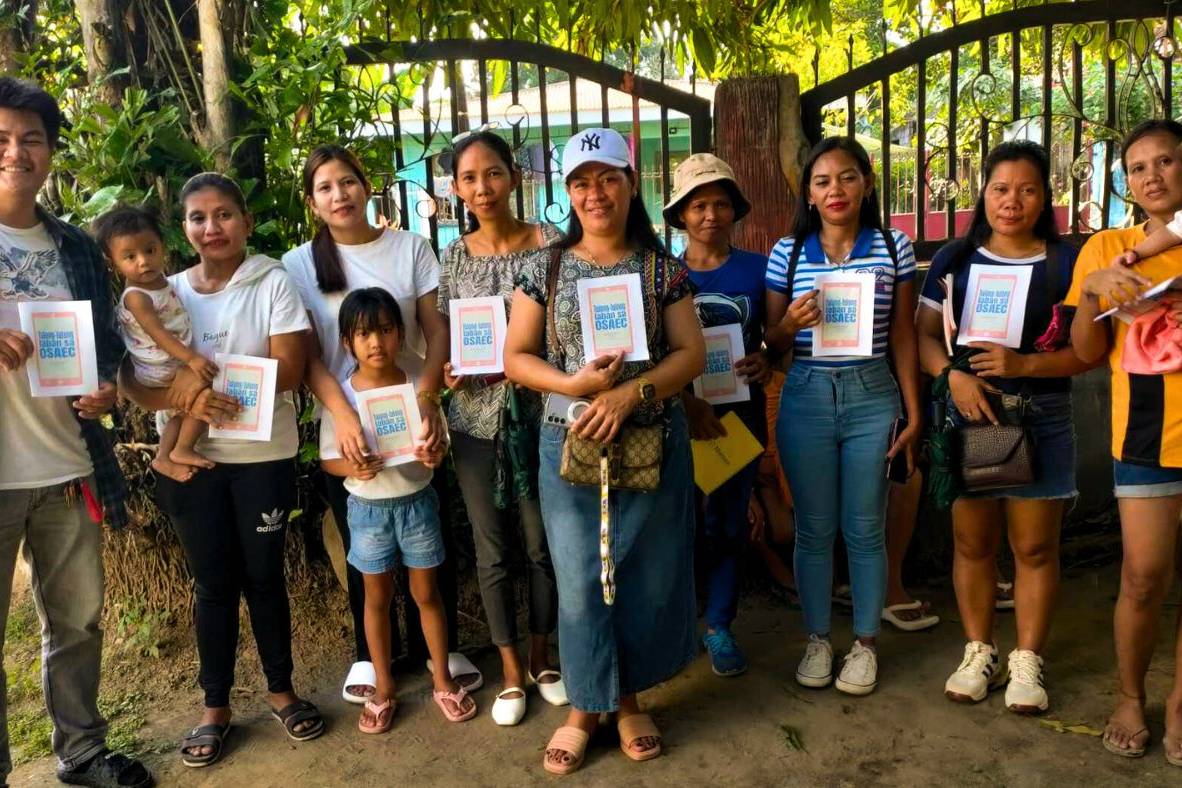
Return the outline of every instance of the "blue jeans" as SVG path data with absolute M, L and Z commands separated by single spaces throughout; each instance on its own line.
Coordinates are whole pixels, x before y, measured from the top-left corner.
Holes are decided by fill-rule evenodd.
M 898 388 L 884 359 L 860 365 L 832 368 L 795 363 L 785 381 L 777 427 L 778 449 L 794 499 L 796 527 L 795 572 L 805 623 L 808 633 L 824 635 L 830 632 L 832 568 L 835 539 L 840 526 L 848 557 L 854 609 L 853 631 L 859 638 L 877 635 L 884 601 L 887 571 L 885 546 L 886 462 L 890 430 L 899 413 Z
M 702 537 L 704 545 L 706 601 L 704 619 L 708 629 L 729 628 L 736 617 L 740 586 L 739 569 L 741 556 L 747 544 L 749 531 L 748 508 L 758 469 L 757 458 L 704 499 Z M 719 418 L 733 410 L 761 443 L 766 443 L 766 416 L 765 401 L 761 387 L 753 387 L 752 401 L 714 407 L 715 415 Z
M 653 492 L 614 490 L 610 491 L 611 547 L 615 564 L 616 596 L 613 606 L 604 604 L 600 575 L 600 492 L 598 486 L 573 485 L 559 478 L 564 430 L 550 424 L 541 427 L 539 486 L 542 514 L 557 582 L 559 640 L 563 678 L 572 707 L 583 712 L 618 711 L 620 697 L 638 693 L 672 677 L 696 656 L 696 603 L 693 579 L 693 549 L 692 462 L 684 413 L 678 405 L 671 409 L 664 439 L 660 486 Z
M 705 623 L 708 629 L 729 628 L 736 616 L 739 594 L 739 565 L 742 552 L 747 543 L 749 526 L 747 516 L 749 503 L 759 462 L 753 461 L 717 489 L 706 499 L 703 532 L 707 553 L 708 568 L 706 582 Z

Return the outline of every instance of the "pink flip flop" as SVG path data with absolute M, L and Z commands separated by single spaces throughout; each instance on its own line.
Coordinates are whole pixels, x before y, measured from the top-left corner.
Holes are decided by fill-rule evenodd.
M 453 692 L 438 690 L 433 691 L 432 696 L 434 701 L 449 722 L 462 722 L 473 718 L 477 713 L 475 702 L 467 712 L 453 712 L 445 701 L 451 701 L 457 709 L 462 708 L 464 699 L 468 696 L 468 692 L 461 686 L 457 691 Z
M 368 699 L 364 701 L 364 710 L 374 716 L 375 724 L 371 725 L 366 725 L 364 713 L 359 717 L 358 727 L 361 732 L 367 734 L 382 734 L 388 732 L 392 727 L 395 704 L 392 698 L 389 698 L 381 704 L 376 704 Z

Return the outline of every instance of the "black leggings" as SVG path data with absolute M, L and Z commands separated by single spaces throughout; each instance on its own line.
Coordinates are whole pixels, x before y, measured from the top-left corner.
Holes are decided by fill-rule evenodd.
M 254 463 L 219 463 L 212 469 L 200 471 L 184 484 L 160 476 L 157 483 L 158 504 L 170 516 L 195 581 L 197 642 L 200 660 L 199 682 L 204 691 L 206 707 L 228 707 L 233 683 L 239 628 L 240 596 L 245 596 L 253 633 L 270 693 L 292 691 L 291 617 L 284 573 L 284 548 L 289 514 L 296 500 L 296 470 L 292 459 Z
M 457 581 L 454 557 L 454 541 L 451 536 L 446 473 L 440 471 L 435 473 L 432 481 L 440 500 L 439 512 L 447 558 L 437 571 L 437 580 L 447 616 L 449 651 L 454 651 L 458 645 L 457 624 Z M 356 661 L 371 661 L 364 628 L 364 586 L 362 573 L 346 561 L 346 581 L 355 642 Z M 421 628 L 418 609 L 409 591 L 406 570 L 401 567 L 396 574 L 401 588 L 407 626 L 406 659 L 418 662 L 427 658 L 428 654 Z M 347 556 L 350 544 L 350 535 L 347 523 L 347 502 L 349 493 L 344 487 L 344 478 L 324 474 L 326 496 Z M 390 606 L 391 655 L 396 659 L 401 650 L 397 603 Z

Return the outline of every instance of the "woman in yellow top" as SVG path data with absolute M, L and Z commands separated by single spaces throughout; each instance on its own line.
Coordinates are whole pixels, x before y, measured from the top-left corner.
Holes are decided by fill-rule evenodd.
M 1182 273 L 1182 246 L 1127 266 L 1126 254 L 1154 231 L 1164 227 L 1182 206 L 1182 124 L 1172 120 L 1149 120 L 1135 127 L 1122 143 L 1122 161 L 1132 196 L 1149 220 L 1132 228 L 1103 231 L 1093 236 L 1080 251 L 1066 305 L 1079 307 L 1072 325 L 1072 344 L 1081 361 L 1095 361 L 1107 353 L 1111 370 L 1112 432 L 1115 486 L 1122 526 L 1123 556 L 1121 584 L 1115 612 L 1115 632 L 1119 680 L 1117 706 L 1102 736 L 1106 750 L 1125 757 L 1141 757 L 1151 736 L 1145 722 L 1145 676 L 1153 653 L 1158 619 L 1174 577 L 1182 511 L 1182 371 L 1153 374 L 1127 373 L 1124 357 L 1129 325 L 1116 317 L 1094 323 L 1096 317 L 1111 307 L 1136 302 L 1147 287 Z M 1182 660 L 1176 660 L 1174 684 L 1165 704 L 1165 754 L 1171 764 L 1182 766 Z M 1182 628 L 1174 649 L 1182 648 Z

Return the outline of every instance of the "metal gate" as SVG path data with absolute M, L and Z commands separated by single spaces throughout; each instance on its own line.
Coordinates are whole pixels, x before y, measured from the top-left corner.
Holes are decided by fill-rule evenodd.
M 857 134 L 876 158 L 885 220 L 914 237 L 919 257 L 926 260 L 945 239 L 964 234 L 979 188 L 981 163 L 989 148 L 1004 139 L 1024 138 L 1040 141 L 1051 154 L 1053 191 L 1061 228 L 1076 237 L 1132 220 L 1119 159 L 1119 139 L 1131 126 L 1148 117 L 1174 117 L 1179 78 L 1172 66 L 1179 50 L 1174 34 L 1175 3 L 1158 0 L 1090 0 L 1029 6 L 960 23 L 854 68 L 852 38 L 848 50 L 849 71 L 836 79 L 815 85 L 818 60 L 814 60 L 814 87 L 800 96 L 805 131 L 814 141 L 829 133 Z
M 648 79 L 580 55 L 534 42 L 484 39 L 413 42 L 362 42 L 347 49 L 350 66 L 422 64 L 410 90 L 402 91 L 391 110 L 389 123 L 371 133 L 392 135 L 394 158 L 389 171 L 377 175 L 375 189 L 382 210 L 402 227 L 426 234 L 437 250 L 465 231 L 464 205 L 452 191 L 449 170 L 451 140 L 456 134 L 489 125 L 511 144 L 525 177 L 515 197 L 518 217 L 560 223 L 568 216 L 569 206 L 562 184 L 558 155 L 565 140 L 581 128 L 600 126 L 616 128 L 629 140 L 641 180 L 642 194 L 655 221 L 670 242 L 672 229 L 664 226 L 658 209 L 670 193 L 672 168 L 688 154 L 710 148 L 711 103 L 708 97 L 692 93 L 696 85 Z

